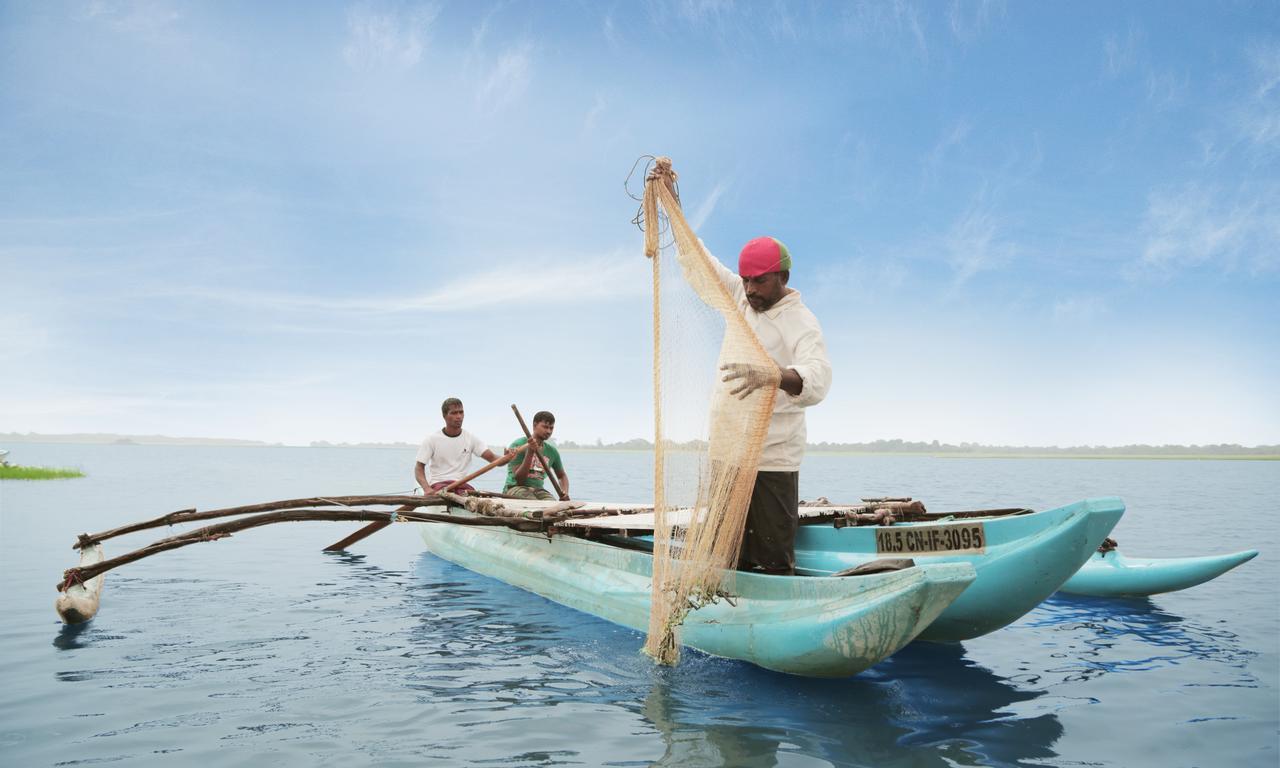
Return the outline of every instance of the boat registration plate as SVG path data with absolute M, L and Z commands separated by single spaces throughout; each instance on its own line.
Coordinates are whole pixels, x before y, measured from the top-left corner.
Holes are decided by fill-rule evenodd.
M 967 523 L 965 524 L 901 526 L 882 528 L 876 531 L 876 554 L 909 554 L 925 555 L 938 554 L 985 554 L 985 532 L 983 523 Z

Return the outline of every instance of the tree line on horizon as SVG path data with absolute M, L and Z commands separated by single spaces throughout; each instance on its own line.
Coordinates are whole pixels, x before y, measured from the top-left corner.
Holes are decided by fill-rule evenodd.
M 938 441 L 910 441 L 899 439 L 881 439 L 867 442 L 820 442 L 807 444 L 807 450 L 813 452 L 933 454 L 985 454 L 989 453 L 1039 455 L 1139 455 L 1150 456 L 1173 455 L 1280 456 L 1280 444 L 1245 446 L 1233 443 L 1178 445 L 1133 444 L 1120 446 L 1024 446 L 988 445 L 974 442 L 946 443 Z M 181 445 L 278 446 L 283 444 L 259 441 L 222 438 L 175 437 L 157 435 L 125 435 L 105 433 L 52 434 L 0 433 L 0 443 L 52 442 L 57 443 Z M 594 443 L 582 443 L 571 440 L 552 441 L 560 448 L 574 450 L 624 450 L 653 451 L 653 442 L 643 438 L 607 443 L 598 438 Z M 345 442 L 311 441 L 310 448 L 363 448 L 408 449 L 417 447 L 417 443 L 401 442 Z M 673 449 L 702 449 L 706 442 L 696 440 L 672 445 Z
M 826 452 L 963 454 L 983 453 L 1042 454 L 1159 455 L 1212 454 L 1217 455 L 1280 455 L 1280 445 L 1245 446 L 1233 443 L 1178 445 L 1133 444 L 1121 446 L 1024 446 L 988 445 L 974 442 L 944 443 L 937 441 L 908 441 L 900 439 L 882 439 L 866 442 L 837 443 L 825 441 L 807 444 L 807 451 Z M 606 443 L 599 439 L 594 443 L 578 443 L 570 440 L 558 441 L 559 447 L 568 449 L 629 450 L 653 450 L 654 444 L 645 438 L 633 438 L 626 441 Z M 676 448 L 699 448 L 705 444 L 701 441 L 674 444 Z

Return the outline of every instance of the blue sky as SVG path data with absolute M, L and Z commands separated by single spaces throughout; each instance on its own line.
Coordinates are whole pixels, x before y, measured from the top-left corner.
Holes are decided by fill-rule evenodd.
M 765 233 L 785 241 L 795 258 L 792 282 L 824 325 L 835 373 L 830 397 L 808 413 L 811 441 L 893 439 L 1033 444 L 1280 443 L 1280 16 L 1274 2 L 1160 3 L 841 2 L 174 3 L 170 2 L 0 3 L 0 431 L 161 433 L 287 441 L 415 441 L 439 423 L 438 402 L 453 394 L 467 402 L 469 428 L 496 444 L 517 433 L 507 405 L 556 411 L 561 439 L 612 441 L 651 435 L 649 276 L 623 180 L 639 155 L 672 156 L 688 216 L 711 251 L 732 265 L 742 242 Z

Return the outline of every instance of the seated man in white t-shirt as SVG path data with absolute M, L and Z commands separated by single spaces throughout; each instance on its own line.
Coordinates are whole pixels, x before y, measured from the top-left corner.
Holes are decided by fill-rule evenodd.
M 484 442 L 474 435 L 462 429 L 464 410 L 462 402 L 456 398 L 448 398 L 441 405 L 445 425 L 441 430 L 428 434 L 417 451 L 415 473 L 417 482 L 427 495 L 467 476 L 473 456 L 479 456 L 489 462 L 495 461 L 498 457 Z M 476 489 L 468 483 L 463 483 L 453 490 L 458 493 L 467 493 Z M 515 451 L 507 450 L 503 456 L 509 460 Z

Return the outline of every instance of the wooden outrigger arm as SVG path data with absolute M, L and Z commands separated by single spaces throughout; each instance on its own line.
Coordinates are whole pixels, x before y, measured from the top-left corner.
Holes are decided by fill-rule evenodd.
M 326 547 L 321 551 L 340 551 L 384 528 L 390 524 L 390 520 L 379 520 L 359 529 L 343 539 Z M 508 457 L 504 455 L 495 459 L 480 469 L 454 482 L 434 493 L 438 496 L 451 492 L 456 488 L 482 475 L 507 461 Z M 399 511 L 411 509 L 411 506 L 404 506 Z M 431 497 L 415 497 L 408 497 L 415 499 Z

